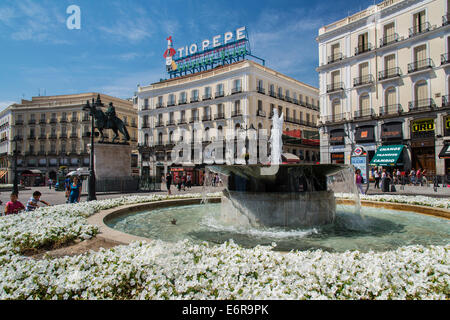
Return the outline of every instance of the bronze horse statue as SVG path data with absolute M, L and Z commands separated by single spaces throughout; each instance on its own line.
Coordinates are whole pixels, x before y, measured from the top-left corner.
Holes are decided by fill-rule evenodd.
M 105 114 L 101 109 L 96 106 L 103 106 L 99 98 L 97 98 L 97 102 L 90 105 L 89 100 L 83 108 L 84 111 L 89 111 L 91 116 L 94 116 L 94 127 L 99 130 L 101 137 L 100 142 L 104 142 L 105 138 L 103 132 L 104 129 L 112 129 L 115 134 L 112 140 L 113 144 L 119 136 L 118 132 L 120 131 L 124 137 L 126 141 L 130 141 L 130 136 L 124 123 L 121 119 L 117 117 L 115 113 L 115 109 L 111 101 L 109 105 L 108 109 Z

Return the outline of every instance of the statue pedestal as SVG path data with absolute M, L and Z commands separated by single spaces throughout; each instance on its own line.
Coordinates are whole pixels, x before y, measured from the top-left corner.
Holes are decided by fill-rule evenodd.
M 132 147 L 129 145 L 118 144 L 94 143 L 94 166 L 96 181 L 96 192 L 112 192 L 110 191 L 126 192 L 137 191 L 138 187 L 138 181 L 131 176 L 131 153 Z M 90 148 L 90 144 L 87 146 Z

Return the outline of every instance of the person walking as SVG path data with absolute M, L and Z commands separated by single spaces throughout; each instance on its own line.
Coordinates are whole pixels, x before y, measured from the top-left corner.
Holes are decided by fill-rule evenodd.
M 355 175 L 355 182 L 361 194 L 365 194 L 364 193 L 362 185 L 364 181 L 362 176 L 361 173 L 360 169 L 357 169 Z
M 399 169 L 397 169 L 396 174 L 396 180 L 397 182 L 395 183 L 400 184 L 401 178 L 401 173 Z
M 176 183 L 178 191 L 181 191 L 182 181 L 181 177 L 178 175 L 176 177 Z
M 373 173 L 375 181 L 375 183 L 374 188 L 376 189 L 380 189 L 380 174 L 378 170 L 379 169 L 375 169 Z
M 53 182 L 53 181 L 50 177 L 48 180 L 49 190 L 51 190 Z
M 171 195 L 171 191 L 172 177 L 170 173 L 168 171 L 165 178 L 166 186 L 168 191 L 168 195 Z
M 181 182 L 183 191 L 187 190 L 186 189 L 186 174 L 183 174 L 181 178 Z
M 74 176 L 73 181 L 74 182 L 70 183 L 70 191 L 66 191 L 69 203 L 79 203 L 81 195 L 82 187 L 80 182 L 78 176 Z
M 10 201 L 6 203 L 5 209 L 4 214 L 5 212 L 5 215 L 17 214 L 21 211 L 25 210 L 25 206 L 19 201 L 18 200 L 18 195 L 15 193 L 11 193 L 10 197 Z
M 411 185 L 415 185 L 415 175 L 416 173 L 414 168 L 412 168 L 410 172 L 410 185 L 413 184 Z
M 416 178 L 417 184 L 421 184 L 419 185 L 423 186 L 422 175 L 422 173 L 421 168 L 419 168 L 416 173 Z

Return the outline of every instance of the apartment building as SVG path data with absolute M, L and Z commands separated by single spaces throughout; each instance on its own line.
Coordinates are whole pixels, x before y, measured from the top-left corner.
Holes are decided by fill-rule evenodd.
M 13 153 L 16 147 L 18 152 L 17 162 L 19 175 L 25 183 L 35 179 L 27 179 L 26 177 L 38 178 L 42 181 L 50 177 L 55 179 L 58 170 L 62 165 L 71 170 L 89 166 L 89 153 L 88 144 L 90 144 L 91 118 L 88 112 L 81 110 L 87 100 L 91 101 L 97 98 L 98 93 L 85 93 L 79 94 L 34 97 L 30 100 L 22 100 L 20 104 L 14 104 L 10 106 L 0 114 L 1 132 L 0 152 L 1 174 L 5 183 L 13 183 Z M 121 118 L 127 126 L 131 139 L 130 143 L 134 148 L 134 166 L 137 167 L 137 112 L 133 107 L 133 102 L 106 95 L 100 94 L 105 111 L 111 101 L 115 107 L 117 116 Z M 104 133 L 108 140 L 112 139 L 113 132 L 107 129 Z
M 321 114 L 319 123 L 321 140 L 320 145 L 322 163 L 350 163 L 350 155 L 356 144 L 364 147 L 369 155 L 369 159 L 373 158 L 378 148 L 383 145 L 401 145 L 403 150 L 395 166 L 401 169 L 424 168 L 431 174 L 450 175 L 450 168 L 448 146 L 450 139 L 449 114 L 450 69 L 449 56 L 450 39 L 449 10 L 450 0 L 386 0 L 353 15 L 320 28 L 317 40 L 319 48 L 319 72 Z
M 210 70 L 162 81 L 137 88 L 136 101 L 139 107 L 139 145 L 140 165 L 144 175 L 150 174 L 159 177 L 168 171 L 177 172 L 190 171 L 193 175 L 193 181 L 199 183 L 205 166 L 199 165 L 184 168 L 171 164 L 171 152 L 176 142 L 183 140 L 193 142 L 199 132 L 203 132 L 202 142 L 207 143 L 213 140 L 222 138 L 228 129 L 241 130 L 252 127 L 256 129 L 270 129 L 272 125 L 271 116 L 274 108 L 284 115 L 284 131 L 301 132 L 303 138 L 318 136 L 317 122 L 319 114 L 318 99 L 318 89 L 249 60 L 243 60 L 232 64 L 220 66 Z M 301 162 L 319 162 L 319 147 L 310 139 L 293 139 L 291 134 L 289 142 L 284 147 L 284 151 L 292 154 L 299 158 Z M 176 136 L 176 128 L 185 128 L 185 136 Z

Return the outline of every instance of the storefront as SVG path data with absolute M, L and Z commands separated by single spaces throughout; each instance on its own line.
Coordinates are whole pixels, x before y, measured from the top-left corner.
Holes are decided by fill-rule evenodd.
M 345 133 L 344 129 L 336 129 L 331 131 L 330 132 L 330 138 L 329 142 L 330 146 L 330 151 L 331 163 L 334 164 L 344 164 L 345 162 L 345 154 L 344 150 L 345 146 Z
M 376 148 L 375 137 L 375 133 L 374 126 L 372 125 L 369 125 L 365 126 L 357 127 L 355 133 L 355 141 L 358 145 L 362 145 L 365 149 L 367 152 L 369 162 L 372 159 L 375 154 Z
M 435 139 L 435 123 L 434 119 L 419 119 L 411 122 L 411 144 L 412 164 L 412 168 L 417 169 L 426 169 L 429 174 L 436 174 L 436 162 Z
M 199 186 L 203 185 L 203 181 L 205 166 L 204 168 L 204 165 L 191 166 L 193 167 L 188 166 L 180 167 L 182 166 L 173 165 L 175 166 L 169 168 L 170 172 L 171 173 L 173 178 L 173 182 L 175 182 L 176 178 L 180 178 L 184 175 L 190 175 L 191 177 L 192 185 L 195 186 Z
M 377 150 L 375 155 L 371 161 L 370 160 L 370 165 L 377 166 L 377 167 L 381 166 L 396 167 L 402 158 L 402 153 L 405 145 L 383 145 L 385 146 L 380 146 Z
M 343 152 L 333 152 L 335 153 L 331 153 L 331 163 L 334 164 L 344 164 L 345 162 L 345 153 Z
M 403 123 L 401 122 L 390 122 L 384 123 L 381 127 L 381 138 L 383 146 L 398 145 L 404 145 L 405 143 L 403 139 L 403 133 L 402 129 Z M 404 150 L 400 156 L 396 164 L 397 168 L 403 171 L 405 168 L 405 154 L 406 150 Z

